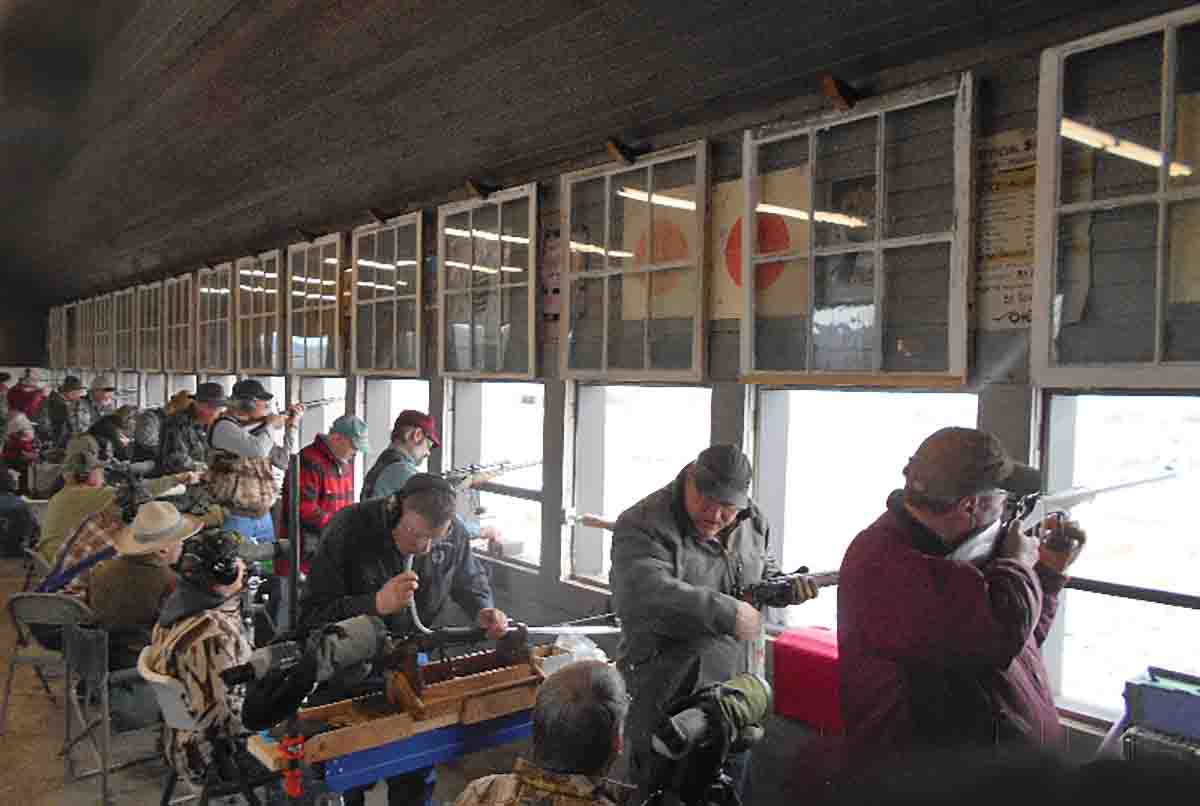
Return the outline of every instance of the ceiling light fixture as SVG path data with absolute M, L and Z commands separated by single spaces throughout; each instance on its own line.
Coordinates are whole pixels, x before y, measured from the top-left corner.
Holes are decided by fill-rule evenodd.
M 1161 167 L 1165 157 L 1161 152 L 1131 141 L 1121 139 L 1112 134 L 1068 118 L 1062 118 L 1060 132 L 1063 137 L 1078 143 L 1153 167 Z M 1173 177 L 1186 177 L 1192 175 L 1192 168 L 1189 164 L 1181 162 L 1170 162 L 1169 175 Z

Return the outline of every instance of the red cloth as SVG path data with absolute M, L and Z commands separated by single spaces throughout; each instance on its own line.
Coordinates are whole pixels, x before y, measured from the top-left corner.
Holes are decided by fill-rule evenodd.
M 42 402 L 46 397 L 45 391 L 38 387 L 25 385 L 18 383 L 9 390 L 7 397 L 10 410 L 25 413 L 31 420 L 35 418 Z
M 34 440 L 32 436 L 22 438 L 16 434 L 8 436 L 4 446 L 3 457 L 6 462 L 12 463 L 33 461 L 37 456 L 34 446 Z
M 790 629 L 778 636 L 772 644 L 774 695 L 775 712 L 781 716 L 797 720 L 828 733 L 842 733 L 843 727 L 840 705 L 838 667 L 838 648 L 836 632 L 820 627 Z
M 315 544 L 307 552 L 304 548 L 305 540 L 315 541 L 324 527 L 339 510 L 353 503 L 354 493 L 353 465 L 339 463 L 323 437 L 318 436 L 314 442 L 300 451 L 300 490 L 301 554 L 305 557 L 316 552 Z M 283 507 L 277 530 L 280 539 L 287 538 L 290 489 L 290 481 L 285 481 L 282 498 Z M 290 562 L 285 558 L 274 561 L 275 575 L 284 576 L 289 574 Z M 305 559 L 301 564 L 301 571 L 307 575 L 309 563 Z

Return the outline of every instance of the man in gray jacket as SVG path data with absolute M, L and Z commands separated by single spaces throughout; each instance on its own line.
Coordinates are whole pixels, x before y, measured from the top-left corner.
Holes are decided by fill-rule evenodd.
M 618 658 L 632 698 L 625 726 L 632 780 L 646 796 L 652 779 L 650 736 L 672 700 L 690 694 L 697 688 L 749 671 L 749 654 L 763 633 L 760 611 L 740 597 L 745 586 L 779 574 L 768 547 L 770 530 L 765 516 L 748 496 L 752 473 L 750 462 L 735 445 L 716 445 L 706 449 L 667 486 L 648 496 L 620 515 L 613 534 L 611 582 L 616 611 L 623 625 Z M 794 587 L 791 603 L 797 604 L 817 595 L 813 581 L 802 577 Z M 731 772 L 741 789 L 748 769 L 748 752 L 731 757 Z

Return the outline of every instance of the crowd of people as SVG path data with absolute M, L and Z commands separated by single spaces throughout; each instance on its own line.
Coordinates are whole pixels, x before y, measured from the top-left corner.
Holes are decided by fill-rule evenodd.
M 498 606 L 472 538 L 499 536 L 458 515 L 454 485 L 420 468 L 440 439 L 433 417 L 405 410 L 395 420 L 389 446 L 365 475 L 361 501 L 354 502 L 354 456 L 368 449 L 367 426 L 355 416 L 342 416 L 299 452 L 299 534 L 288 534 L 286 518 L 276 518 L 281 491 L 275 475 L 295 449 L 303 406 L 270 413 L 271 395 L 256 380 L 240 380 L 229 393 L 216 382 L 173 396 L 162 409 L 121 416 L 116 430 L 129 438 L 104 444 L 93 428 L 116 414 L 111 379 L 102 375 L 86 389 L 70 376 L 49 396 L 37 401 L 37 376 L 28 374 L 6 395 L 8 424 L 35 418 L 45 443 L 61 447 L 62 489 L 50 499 L 37 549 L 52 569 L 37 589 L 81 597 L 111 636 L 110 656 L 115 666 L 130 666 L 145 649 L 150 669 L 182 681 L 200 731 L 171 731 L 164 744 L 167 758 L 180 775 L 199 784 L 210 773 L 212 739 L 244 735 L 245 687 L 225 685 L 220 672 L 246 662 L 254 646 L 242 611 L 248 543 L 300 544 L 298 622 L 285 623 L 290 605 L 275 609 L 280 627 L 302 634 L 360 614 L 378 617 L 398 636 L 443 619 L 451 601 L 492 639 L 509 631 L 509 615 Z M 1081 526 L 1061 518 L 1026 531 L 1003 517 L 1011 500 L 1041 488 L 1038 469 L 1014 461 L 994 436 L 974 429 L 946 428 L 917 445 L 881 515 L 854 538 L 841 565 L 838 593 L 839 675 L 847 752 L 834 780 L 845 798 L 905 760 L 941 753 L 980 752 L 993 759 L 1013 750 L 1061 755 L 1064 741 L 1041 652 L 1070 566 L 1087 541 Z M 613 526 L 611 591 L 621 630 L 617 664 L 579 661 L 550 676 L 540 688 L 533 714 L 532 754 L 509 773 L 475 781 L 458 797 L 457 806 L 551 803 L 561 806 L 654 802 L 671 786 L 656 735 L 680 704 L 746 673 L 762 674 L 763 607 L 746 592 L 764 580 L 787 579 L 771 606 L 801 605 L 819 594 L 814 580 L 802 572 L 780 575 L 769 520 L 751 497 L 752 463 L 735 445 L 711 445 L 669 482 L 623 512 Z M 436 775 L 432 766 L 387 779 L 389 804 L 432 804 Z M 753 743 L 740 741 L 723 748 L 721 765 L 729 791 L 748 801 Z M 155 474 L 136 495 L 105 482 L 105 467 L 121 455 L 155 464 Z M 211 507 L 198 515 L 156 498 L 178 484 L 207 491 Z M 353 695 L 344 680 L 320 686 L 305 678 L 310 705 Z M 606 779 L 618 757 L 626 760 L 622 784 Z M 344 793 L 347 805 L 363 803 L 362 789 Z M 273 573 L 289 574 L 281 551 Z M 37 637 L 52 646 L 59 638 L 46 631 Z

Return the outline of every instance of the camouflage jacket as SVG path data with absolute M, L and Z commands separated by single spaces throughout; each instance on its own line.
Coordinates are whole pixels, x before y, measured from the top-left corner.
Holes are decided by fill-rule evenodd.
M 241 720 L 244 691 L 242 686 L 227 688 L 219 676 L 221 671 L 246 662 L 251 655 L 252 647 L 245 633 L 236 597 L 220 609 L 203 610 L 185 617 L 165 628 L 160 624 L 154 626 L 149 663 L 152 670 L 179 680 L 184 686 L 188 709 L 197 724 L 198 730 L 177 730 L 167 726 L 164 745 L 167 760 L 178 773 L 196 784 L 201 784 L 213 756 L 209 736 L 235 736 L 244 732 Z
M 513 773 L 487 776 L 470 782 L 453 806 L 622 806 L 634 789 L 602 778 L 545 771 L 522 759 L 516 759 Z

